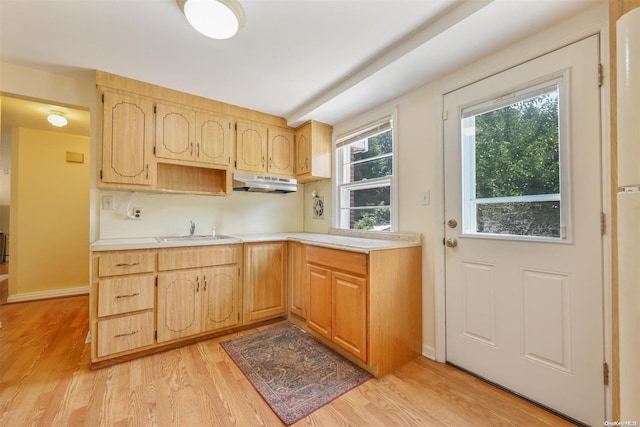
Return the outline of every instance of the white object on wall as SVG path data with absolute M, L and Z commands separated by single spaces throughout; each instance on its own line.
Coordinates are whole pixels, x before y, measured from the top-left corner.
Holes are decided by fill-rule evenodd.
M 636 8 L 622 16 L 617 22 L 617 127 L 618 149 L 618 186 L 623 187 L 636 185 L 640 184 L 640 123 L 640 8 Z

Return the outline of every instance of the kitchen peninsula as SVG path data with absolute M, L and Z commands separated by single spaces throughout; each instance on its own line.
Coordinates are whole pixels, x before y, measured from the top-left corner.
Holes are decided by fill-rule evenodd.
M 422 338 L 421 257 L 420 235 L 393 233 L 366 233 L 332 229 L 329 234 L 303 233 L 284 233 L 220 236 L 213 238 L 165 240 L 152 237 L 98 240 L 92 244 L 91 302 L 92 366 L 99 367 L 229 333 L 244 327 L 287 317 L 293 323 L 309 331 L 320 341 L 377 376 L 382 376 L 420 355 Z

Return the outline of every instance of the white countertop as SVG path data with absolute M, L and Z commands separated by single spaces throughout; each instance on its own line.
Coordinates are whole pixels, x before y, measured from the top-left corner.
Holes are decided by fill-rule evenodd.
M 275 233 L 241 234 L 229 235 L 229 239 L 203 240 L 186 240 L 164 242 L 160 242 L 154 237 L 101 239 L 92 243 L 90 247 L 91 251 L 101 251 L 162 248 L 173 247 L 198 246 L 225 244 L 250 243 L 272 241 L 298 241 L 306 244 L 365 253 L 375 250 L 391 249 L 405 247 L 420 246 L 420 235 L 402 235 L 391 233 L 377 234 L 379 238 L 359 237 L 348 235 L 309 233 L 299 233 Z

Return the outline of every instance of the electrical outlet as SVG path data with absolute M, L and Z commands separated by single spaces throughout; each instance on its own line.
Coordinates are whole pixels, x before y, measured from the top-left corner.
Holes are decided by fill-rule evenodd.
M 142 214 L 142 208 L 136 207 L 134 207 L 133 210 L 133 215 L 136 219 L 140 219 Z
M 102 197 L 102 209 L 105 210 L 114 210 L 114 207 L 113 196 L 106 196 L 106 195 Z

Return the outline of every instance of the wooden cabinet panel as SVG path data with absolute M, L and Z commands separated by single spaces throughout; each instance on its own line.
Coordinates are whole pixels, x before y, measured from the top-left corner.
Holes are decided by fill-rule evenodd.
M 227 166 L 231 165 L 231 119 L 209 113 L 196 111 L 195 131 L 196 149 L 195 153 L 197 161 L 216 165 Z
M 309 292 L 307 308 L 307 326 L 329 340 L 332 340 L 332 323 L 331 319 L 332 313 L 332 297 L 331 272 L 326 269 L 310 265 L 307 269 L 307 274 L 309 286 L 308 290 Z
M 152 186 L 155 182 L 155 164 L 152 153 L 153 141 L 153 102 L 144 98 L 109 92 L 104 92 L 102 96 L 103 102 L 102 155 L 101 182 L 107 183 Z
M 241 324 L 240 317 L 241 291 L 239 277 L 240 273 L 238 265 L 203 269 L 203 276 L 204 283 L 203 296 L 203 331 L 210 331 L 226 327 L 237 326 Z
M 244 260 L 244 322 L 248 323 L 286 315 L 287 310 L 286 303 L 286 269 L 287 263 L 286 242 L 266 242 L 262 243 L 245 243 Z
M 153 272 L 155 268 L 155 257 L 153 252 L 143 250 L 139 251 L 120 251 L 98 254 L 98 276 L 101 277 L 130 274 Z
M 332 270 L 341 270 L 354 273 L 363 276 L 367 274 L 367 254 L 341 250 L 312 246 L 308 246 L 306 255 L 308 263 L 330 266 Z
M 306 268 L 306 246 L 299 242 L 289 242 L 289 296 L 289 311 L 303 318 L 307 317 L 307 300 L 308 288 Z
M 147 312 L 103 320 L 98 320 L 97 331 L 97 355 L 100 357 L 141 348 L 152 345 L 154 333 L 153 322 L 153 312 Z
M 332 312 L 332 339 L 334 343 L 346 350 L 363 361 L 367 360 L 366 350 L 367 346 L 367 282 L 365 278 L 334 272 L 332 276 L 333 305 Z
M 203 282 L 200 270 L 181 270 L 158 274 L 157 339 L 159 343 L 194 335 L 201 331 L 201 289 Z
M 241 255 L 241 245 L 216 245 L 214 246 L 208 246 L 181 248 L 164 249 L 158 253 L 158 270 L 161 271 L 182 269 L 218 265 L 235 264 L 239 263 Z
M 237 143 L 236 156 L 236 169 L 251 172 L 266 172 L 266 167 L 268 136 L 267 126 L 256 123 L 242 121 L 238 121 L 237 126 L 236 145 Z
M 319 122 L 311 121 L 301 126 L 296 129 L 295 142 L 295 174 L 298 182 L 303 183 L 329 178 L 331 177 L 332 130 L 331 126 Z
M 155 294 L 155 280 L 153 275 L 148 274 L 146 275 L 126 276 L 109 279 L 103 279 L 99 281 L 98 296 L 98 316 L 101 317 L 154 308 Z
M 269 127 L 268 131 L 269 135 L 268 148 L 268 158 L 267 171 L 272 174 L 290 176 L 294 176 L 294 144 L 295 134 L 293 130 L 282 128 Z
M 155 151 L 156 157 L 172 159 L 187 160 L 193 159 L 194 151 L 194 138 L 195 112 L 177 105 L 170 104 L 158 103 L 156 106 L 156 122 Z

